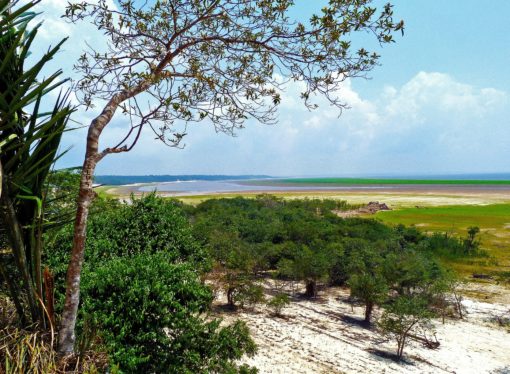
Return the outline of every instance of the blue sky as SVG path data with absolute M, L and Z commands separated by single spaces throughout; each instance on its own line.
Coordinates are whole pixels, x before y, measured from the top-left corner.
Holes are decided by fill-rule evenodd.
M 191 126 L 184 150 L 168 148 L 160 144 L 148 133 L 131 153 L 107 156 L 98 167 L 98 174 L 258 174 L 281 175 L 353 175 L 479 173 L 509 172 L 510 148 L 510 35 L 508 28 L 509 0 L 476 1 L 472 0 L 394 0 L 396 18 L 404 18 L 406 25 L 405 36 L 396 38 L 397 42 L 380 50 L 382 64 L 371 73 L 371 80 L 352 80 L 337 94 L 352 107 L 338 118 L 336 111 L 323 103 L 315 112 L 308 112 L 298 100 L 299 84 L 290 85 L 284 95 L 277 126 L 266 126 L 251 122 L 234 138 L 219 134 L 206 124 Z M 63 67 L 66 74 L 72 75 L 72 64 L 86 43 L 102 43 L 102 35 L 88 25 L 68 25 L 60 19 L 67 0 L 42 0 L 45 21 L 37 47 L 43 50 L 60 38 L 69 35 L 70 39 L 53 66 Z M 67 134 L 63 145 L 73 147 L 58 166 L 76 166 L 82 163 L 85 139 L 83 129 Z M 125 125 L 120 118 L 113 122 L 104 135 L 102 146 L 110 145 L 124 133 Z M 296 13 L 299 17 L 311 12 L 321 1 L 297 0 Z M 74 119 L 87 126 L 94 113 L 80 110 Z

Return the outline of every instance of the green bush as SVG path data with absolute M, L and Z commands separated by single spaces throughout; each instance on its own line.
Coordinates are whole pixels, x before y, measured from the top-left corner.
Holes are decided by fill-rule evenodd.
M 111 356 L 111 360 L 127 373 L 153 372 L 162 373 L 190 373 L 237 372 L 233 361 L 238 359 L 245 353 L 254 354 L 255 346 L 249 335 L 247 327 L 240 322 L 228 327 L 220 328 L 218 320 L 207 321 L 204 314 L 213 298 L 210 289 L 200 282 L 198 275 L 191 264 L 174 264 L 170 262 L 171 256 L 164 252 L 153 254 L 147 253 L 125 258 L 119 258 L 108 261 L 91 272 L 87 272 L 83 279 L 83 312 L 97 324 L 102 338 Z
M 234 362 L 246 353 L 254 353 L 255 346 L 245 325 L 239 322 L 221 329 L 219 320 L 208 319 L 207 314 L 212 298 L 212 292 L 200 279 L 209 266 L 207 253 L 192 235 L 191 227 L 179 204 L 150 194 L 128 204 L 97 199 L 87 230 L 86 254 L 82 278 L 81 314 L 78 323 L 79 341 L 90 341 L 87 330 L 96 331 L 109 354 L 113 366 L 117 364 L 122 372 L 131 373 L 146 372 L 169 373 L 253 373 L 253 369 L 246 367 L 237 367 Z M 72 241 L 72 226 L 70 225 L 47 239 L 49 248 L 45 260 L 55 273 L 57 287 L 56 292 L 57 301 L 62 302 L 64 278 Z
M 281 316 L 282 314 L 283 309 L 289 305 L 290 304 L 290 300 L 287 294 L 280 293 L 280 294 L 275 295 L 267 304 L 269 308 L 273 311 L 273 314 L 277 316 Z
M 233 297 L 234 301 L 234 305 L 239 305 L 240 308 L 244 308 L 246 306 L 250 307 L 264 302 L 265 299 L 263 287 L 257 284 L 252 282 L 248 282 L 239 287 Z
M 138 199 L 134 198 L 131 205 L 123 204 L 116 201 L 97 199 L 94 204 L 93 213 L 90 218 L 87 227 L 87 236 L 85 256 L 84 272 L 91 271 L 97 266 L 111 259 L 122 256 L 131 256 L 143 253 L 153 253 L 164 251 L 167 255 L 169 261 L 176 262 L 192 262 L 201 270 L 207 269 L 208 265 L 206 253 L 193 236 L 190 225 L 177 203 L 151 194 Z M 45 261 L 51 268 L 55 276 L 57 285 L 63 285 L 72 245 L 73 228 L 70 224 L 48 239 Z M 62 295 L 64 289 L 57 289 L 57 296 Z

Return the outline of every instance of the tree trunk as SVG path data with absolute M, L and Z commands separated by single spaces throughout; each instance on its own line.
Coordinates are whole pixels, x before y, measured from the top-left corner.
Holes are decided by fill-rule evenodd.
M 75 328 L 80 298 L 80 289 L 81 273 L 84 257 L 87 221 L 89 210 L 94 194 L 92 187 L 93 185 L 93 176 L 95 169 L 96 163 L 93 157 L 86 156 L 83 167 L 80 183 L 79 195 L 77 202 L 77 211 L 74 226 L 74 233 L 72 250 L 66 278 L 66 293 L 64 306 L 59 334 L 59 342 L 58 351 L 62 354 L 74 353 L 75 333 Z
M 235 308 L 235 304 L 233 296 L 234 296 L 234 288 L 229 287 L 227 291 L 227 301 L 228 305 L 232 308 Z
M 372 302 L 368 302 L 366 303 L 365 312 L 365 316 L 364 320 L 366 323 L 370 323 L 371 316 L 373 309 L 374 305 Z
M 26 294 L 33 323 L 38 322 L 40 317 L 38 305 L 35 296 L 36 295 L 30 275 L 29 268 L 26 257 L 25 245 L 21 226 L 17 218 L 13 203 L 9 197 L 9 193 L 7 183 L 3 180 L 4 187 L 1 199 L 0 208 L 2 216 L 2 220 L 8 227 L 7 232 L 12 251 L 17 267 L 22 279 L 22 284 Z
M 315 298 L 317 295 L 317 286 L 316 281 L 307 281 L 306 284 L 306 290 L 305 295 L 308 297 Z
M 127 148 L 108 148 L 99 153 L 99 139 L 102 132 L 112 119 L 119 105 L 126 100 L 133 97 L 149 88 L 151 80 L 148 80 L 131 89 L 122 91 L 113 95 L 99 116 L 92 121 L 88 130 L 86 152 L 81 175 L 79 192 L 77 202 L 77 209 L 74 230 L 73 245 L 66 278 L 66 294 L 59 334 L 58 352 L 62 354 L 74 353 L 75 333 L 75 328 L 80 296 L 80 289 L 81 273 L 84 257 L 87 221 L 90 205 L 94 197 L 93 186 L 93 177 L 97 163 L 107 154 L 127 151 Z M 155 80 L 155 75 L 150 77 Z
M 402 338 L 402 336 L 398 341 L 397 346 L 398 344 L 397 353 L 397 360 L 400 361 L 402 357 L 403 354 L 404 342 Z

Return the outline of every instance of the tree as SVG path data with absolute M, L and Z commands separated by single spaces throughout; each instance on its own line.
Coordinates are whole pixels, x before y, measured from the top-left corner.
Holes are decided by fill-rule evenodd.
M 477 233 L 478 235 L 480 231 L 479 227 L 475 226 L 472 226 L 468 228 L 468 234 L 466 238 L 463 242 L 466 254 L 472 254 L 479 248 L 480 242 L 480 241 L 476 239 Z
M 372 313 L 375 306 L 384 302 L 387 298 L 388 288 L 385 279 L 379 274 L 375 274 L 368 272 L 359 274 L 355 274 L 351 276 L 348 282 L 351 292 L 351 297 L 360 300 L 365 306 L 364 320 L 366 323 L 370 323 Z
M 27 322 L 24 304 L 28 304 L 28 312 L 33 323 L 45 322 L 42 301 L 44 300 L 41 261 L 43 232 L 49 226 L 54 224 L 60 217 L 52 217 L 44 210 L 47 206 L 45 198 L 46 180 L 51 168 L 58 157 L 58 149 L 62 134 L 65 130 L 69 117 L 73 110 L 69 105 L 65 94 L 59 94 L 56 100 L 52 97 L 53 91 L 61 86 L 66 80 L 60 79 L 61 71 L 57 71 L 44 78 L 40 77 L 47 63 L 55 56 L 65 39 L 50 49 L 30 66 L 27 59 L 40 25 L 29 29 L 29 24 L 38 15 L 31 10 L 39 1 L 33 0 L 21 5 L 16 1 L 0 0 L 0 143 L 2 147 L 0 155 L 0 162 L 2 189 L 0 204 L 0 227 L 5 229 L 5 233 L 0 233 L 7 236 L 14 264 L 11 268 L 7 269 L 8 264 L 0 263 L 0 272 L 8 285 L 9 290 L 22 323 Z
M 218 280 L 223 284 L 227 298 L 227 303 L 230 308 L 235 309 L 237 304 L 243 308 L 245 304 L 250 305 L 263 301 L 263 291 L 253 278 L 253 271 L 256 261 L 246 244 L 239 238 L 237 232 L 213 230 L 209 235 L 207 247 L 216 263 L 216 271 L 222 274 Z
M 282 312 L 284 308 L 288 306 L 290 304 L 290 300 L 288 295 L 284 293 L 279 293 L 270 299 L 267 303 L 268 307 L 272 309 L 274 315 L 280 317 L 282 316 Z
M 384 276 L 384 260 L 381 253 L 373 246 L 367 243 L 357 242 L 358 247 L 355 253 L 351 251 L 348 260 L 346 261 L 349 275 L 348 283 L 351 293 L 351 298 L 359 301 L 363 303 L 365 307 L 365 316 L 364 321 L 369 324 L 372 313 L 375 306 L 381 304 L 386 301 L 388 292 L 388 282 Z
M 397 341 L 397 359 L 400 360 L 402 358 L 405 345 L 409 336 L 413 331 L 417 327 L 427 328 L 433 313 L 429 311 L 427 300 L 419 295 L 412 296 L 399 296 L 393 300 L 387 307 L 382 316 L 379 325 L 383 333 L 392 337 Z
M 355 49 L 347 38 L 355 32 L 369 32 L 381 43 L 392 43 L 394 31 L 403 30 L 403 22 L 394 22 L 392 6 L 388 4 L 378 13 L 369 0 L 333 0 L 307 23 L 293 22 L 289 15 L 293 0 L 164 0 L 142 3 L 131 0 L 119 0 L 112 9 L 105 0 L 69 4 L 66 14 L 72 22 L 88 19 L 106 34 L 109 42 L 106 51 L 92 50 L 83 54 L 76 67 L 83 75 L 77 86 L 83 104 L 89 107 L 98 99 L 105 103 L 101 112 L 91 123 L 88 130 L 86 150 L 81 177 L 72 253 L 66 280 L 67 291 L 59 339 L 59 352 L 73 352 L 74 330 L 79 302 L 80 278 L 84 255 L 88 211 L 93 197 L 92 184 L 95 167 L 106 155 L 130 151 L 134 147 L 146 126 L 153 130 L 158 138 L 170 146 L 178 146 L 187 130 L 174 127 L 177 121 L 190 122 L 208 120 L 219 131 L 230 133 L 243 126 L 246 119 L 253 118 L 263 123 L 274 123 L 277 106 L 281 100 L 279 90 L 284 82 L 291 80 L 303 82 L 305 87 L 301 95 L 306 107 L 315 108 L 312 98 L 316 94 L 322 95 L 340 109 L 344 106 L 334 94 L 345 79 L 364 75 L 377 65 L 379 56 L 362 48 Z M 133 120 L 124 138 L 116 145 L 99 150 L 100 135 L 119 109 Z
M 335 252 L 329 250 L 333 247 L 317 247 L 312 249 L 305 245 L 289 245 L 288 247 L 292 252 L 289 253 L 293 258 L 283 258 L 279 261 L 277 266 L 279 276 L 285 278 L 302 281 L 305 283 L 305 297 L 315 298 L 318 293 L 318 283 L 322 281 L 327 282 L 329 278 L 333 264 L 329 259 L 334 258 Z

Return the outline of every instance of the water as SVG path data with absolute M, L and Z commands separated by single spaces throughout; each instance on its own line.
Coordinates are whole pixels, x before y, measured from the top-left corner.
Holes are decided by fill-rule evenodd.
M 193 181 L 182 181 L 159 183 L 152 184 L 139 187 L 137 191 L 144 192 L 150 192 L 156 190 L 160 192 L 167 192 L 175 194 L 196 194 L 219 193 L 230 193 L 254 191 L 266 192 L 269 191 L 308 191 L 312 190 L 335 191 L 335 190 L 342 191 L 357 189 L 355 190 L 370 190 L 376 188 L 392 189 L 398 187 L 390 185 L 381 187 L 382 186 L 312 186 L 308 185 L 302 186 L 286 186 L 249 184 L 247 181 L 222 181 L 210 181 L 197 180 Z
M 140 186 L 133 186 L 135 190 L 142 192 L 150 192 L 155 190 L 172 195 L 201 195 L 219 193 L 263 192 L 276 191 L 344 191 L 396 191 L 400 190 L 413 191 L 428 191 L 432 190 L 441 191 L 455 191 L 484 192 L 482 191 L 502 192 L 506 193 L 510 192 L 510 185 L 406 185 L 402 184 L 388 185 L 353 185 L 347 186 L 299 185 L 281 185 L 273 184 L 269 185 L 259 184 L 260 180 L 218 181 L 192 180 L 190 181 L 178 181 L 159 183 L 153 183 Z

